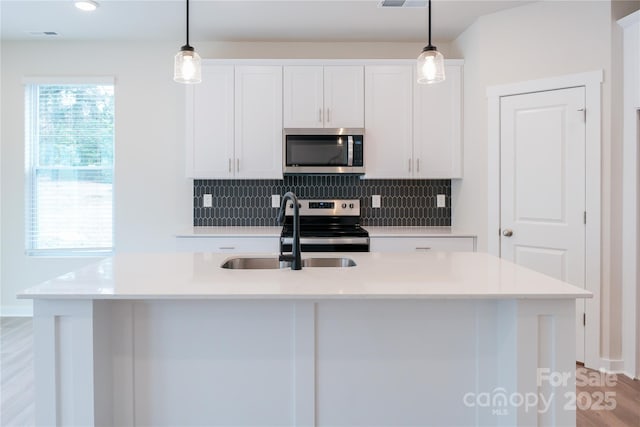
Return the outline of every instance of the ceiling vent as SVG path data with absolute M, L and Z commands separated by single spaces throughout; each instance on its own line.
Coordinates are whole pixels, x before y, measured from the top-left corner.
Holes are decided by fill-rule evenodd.
M 383 0 L 378 3 L 378 7 L 385 8 L 424 8 L 427 4 L 427 0 Z
M 60 34 L 54 31 L 29 31 L 27 32 L 30 36 L 37 37 L 56 37 L 60 36 Z

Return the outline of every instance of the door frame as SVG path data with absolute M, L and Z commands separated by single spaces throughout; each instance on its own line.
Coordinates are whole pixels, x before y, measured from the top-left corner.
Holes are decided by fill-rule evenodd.
M 603 81 L 603 70 L 587 72 L 487 87 L 488 112 L 488 252 L 496 256 L 500 256 L 500 116 L 500 107 L 501 97 L 577 87 L 585 87 L 585 107 L 587 116 L 585 134 L 586 138 L 585 199 L 587 218 L 585 242 L 585 288 L 593 294 L 593 299 L 586 299 L 585 356 L 585 366 L 595 368 L 604 367 L 600 355 L 600 323 L 601 241 L 601 93 L 601 85 Z
M 638 180 L 640 176 L 640 79 L 638 75 L 640 68 L 640 55 L 638 51 L 640 44 L 637 40 L 640 33 L 640 11 L 637 11 L 617 21 L 624 31 L 623 55 L 624 59 L 623 76 L 623 127 L 622 226 L 622 300 L 622 357 L 624 365 L 623 372 L 631 378 L 640 378 L 640 292 L 638 286 L 640 275 L 638 264 L 640 253 L 640 225 L 638 218 L 640 211 L 640 186 Z

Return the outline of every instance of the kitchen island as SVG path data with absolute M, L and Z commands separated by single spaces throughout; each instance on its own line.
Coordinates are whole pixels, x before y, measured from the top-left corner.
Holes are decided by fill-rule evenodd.
M 479 426 L 576 425 L 571 392 L 575 394 L 575 299 L 590 297 L 586 291 L 483 253 L 433 253 L 360 253 L 338 254 L 355 260 L 355 267 L 257 270 L 231 270 L 219 268 L 230 255 L 205 253 L 120 254 L 24 291 L 19 297 L 34 299 L 34 336 L 36 380 L 36 425 L 189 426 Z M 337 254 L 303 254 L 303 258 L 337 256 Z

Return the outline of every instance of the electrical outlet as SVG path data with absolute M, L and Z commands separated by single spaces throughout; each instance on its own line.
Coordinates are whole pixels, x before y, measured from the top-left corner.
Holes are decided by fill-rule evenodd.
M 203 207 L 207 207 L 208 208 L 212 207 L 212 194 L 204 194 L 203 197 Z
M 437 197 L 437 206 L 438 208 L 442 208 L 446 207 L 446 195 L 442 194 L 438 194 Z
M 281 203 L 279 194 L 275 194 L 271 196 L 271 204 L 272 208 L 280 208 Z
M 381 206 L 381 196 L 379 195 L 372 195 L 372 208 L 380 208 Z

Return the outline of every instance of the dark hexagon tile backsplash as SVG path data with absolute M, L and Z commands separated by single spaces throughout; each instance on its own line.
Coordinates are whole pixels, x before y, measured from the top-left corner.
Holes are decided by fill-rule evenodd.
M 271 207 L 271 195 L 276 194 L 282 195 L 288 191 L 293 191 L 300 199 L 361 199 L 361 225 L 378 226 L 451 226 L 451 180 L 377 180 L 361 179 L 357 176 L 342 175 L 310 176 L 300 176 L 287 176 L 282 180 L 194 180 L 193 209 L 193 226 L 275 226 L 278 209 Z M 203 194 L 213 194 L 213 208 L 203 208 Z M 436 208 L 436 194 L 446 194 L 446 208 Z M 381 208 L 371 208 L 371 195 L 381 194 Z

